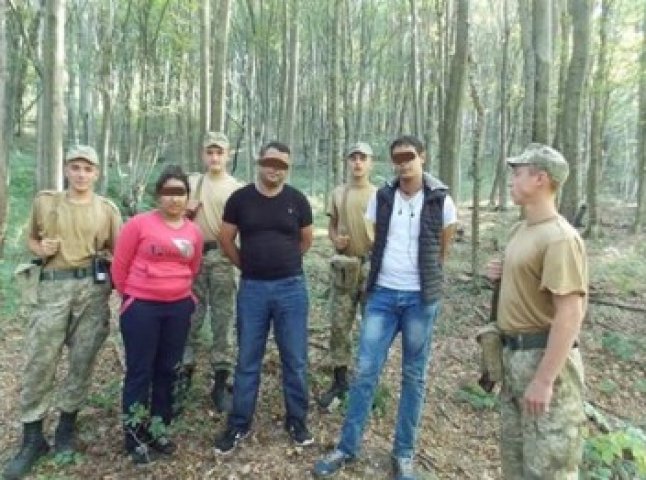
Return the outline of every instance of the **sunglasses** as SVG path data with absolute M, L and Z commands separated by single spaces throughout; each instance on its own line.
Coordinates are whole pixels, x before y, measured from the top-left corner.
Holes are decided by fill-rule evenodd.
M 414 152 L 409 151 L 405 151 L 403 152 L 395 153 L 391 155 L 392 162 L 398 165 L 400 165 L 410 161 L 416 158 L 417 156 L 418 155 Z
M 159 195 L 162 196 L 183 196 L 187 195 L 187 191 L 185 188 L 181 187 L 165 187 L 160 190 Z

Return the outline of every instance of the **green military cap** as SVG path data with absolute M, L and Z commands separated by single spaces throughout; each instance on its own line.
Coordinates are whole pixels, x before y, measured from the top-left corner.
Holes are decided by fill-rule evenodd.
M 80 159 L 85 160 L 90 163 L 96 166 L 99 166 L 99 161 L 98 156 L 96 152 L 92 147 L 85 145 L 76 145 L 71 147 L 70 147 L 65 156 L 65 163 L 74 160 Z
M 230 144 L 228 138 L 224 133 L 220 132 L 207 132 L 204 136 L 202 144 L 204 149 L 214 145 L 224 149 L 228 149 Z
M 509 166 L 532 165 L 539 169 L 544 171 L 556 182 L 561 185 L 567 180 L 569 173 L 569 165 L 560 152 L 546 145 L 538 143 L 530 143 L 520 155 L 508 158 L 507 162 Z
M 363 154 L 367 156 L 373 156 L 373 151 L 369 144 L 361 141 L 354 144 L 349 148 L 346 156 L 349 157 L 355 153 L 359 153 Z

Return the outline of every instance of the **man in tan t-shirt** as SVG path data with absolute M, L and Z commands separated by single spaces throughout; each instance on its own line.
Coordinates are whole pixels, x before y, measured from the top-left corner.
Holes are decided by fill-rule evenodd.
M 219 248 L 217 240 L 221 225 L 224 206 L 229 196 L 243 184 L 228 173 L 226 167 L 230 157 L 229 142 L 225 134 L 218 132 L 208 132 L 203 139 L 202 158 L 205 168 L 205 173 L 190 176 L 191 190 L 191 197 L 187 208 L 204 235 L 204 253 L 200 272 L 194 283 L 194 290 L 198 303 L 192 318 L 192 324 L 184 356 L 184 371 L 182 388 L 185 393 L 189 386 L 196 362 L 195 356 L 200 334 L 206 313 L 209 308 L 213 341 L 210 358 L 214 379 L 211 397 L 215 407 L 220 412 L 228 412 L 231 407 L 231 394 L 227 379 L 233 368 L 233 325 L 235 313 L 236 269 Z
M 502 431 L 501 452 L 503 476 L 507 479 L 577 479 L 583 444 L 583 367 L 578 345 L 578 338 L 587 303 L 588 277 L 585 247 L 578 233 L 557 211 L 555 202 L 556 192 L 568 177 L 568 164 L 559 152 L 547 146 L 533 143 L 519 156 L 507 160 L 513 170 L 511 195 L 515 203 L 525 208 L 525 219 L 513 227 L 503 261 L 491 261 L 488 266 L 487 276 L 494 281 L 501 280 L 497 325 L 502 332 L 503 350 L 503 382 L 501 395 Z
M 75 421 L 79 410 L 86 398 L 96 357 L 109 332 L 110 311 L 108 301 L 111 289 L 107 266 L 122 222 L 118 209 L 111 201 L 94 193 L 93 188 L 99 174 L 99 162 L 96 152 L 89 146 L 76 146 L 66 154 L 64 171 L 69 186 L 64 192 L 42 191 L 35 196 L 28 225 L 28 248 L 42 266 L 36 304 L 31 307 L 25 346 L 26 359 L 22 378 L 20 407 L 24 433 L 21 451 L 6 465 L 4 478 L 21 478 L 29 472 L 38 459 L 48 452 L 49 446 L 43 435 L 43 423 L 54 388 L 54 378 L 64 345 L 68 347 L 67 355 L 69 363 L 67 375 L 61 382 L 57 405 L 60 412 L 60 419 L 55 434 L 55 451 L 62 454 L 73 454 L 76 449 Z
M 336 187 L 331 195 L 327 211 L 329 218 L 328 235 L 337 253 L 332 262 L 332 281 L 330 286 L 329 309 L 329 317 L 331 326 L 330 339 L 330 356 L 334 370 L 334 380 L 331 386 L 319 399 L 319 405 L 325 409 L 330 409 L 334 402 L 340 401 L 348 389 L 347 373 L 352 357 L 352 332 L 358 306 L 363 299 L 363 291 L 369 265 L 368 260 L 374 237 L 374 229 L 372 224 L 365 219 L 366 205 L 377 189 L 370 182 L 369 177 L 372 167 L 373 151 L 367 143 L 358 142 L 349 149 L 346 158 L 350 182 Z M 343 264 L 349 260 L 338 255 L 353 258 L 358 268 L 358 275 L 350 280 L 346 277 L 349 272 Z

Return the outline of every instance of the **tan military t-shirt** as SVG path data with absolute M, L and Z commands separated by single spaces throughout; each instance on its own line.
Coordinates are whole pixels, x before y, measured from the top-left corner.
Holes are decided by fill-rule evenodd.
M 349 237 L 348 247 L 342 253 L 351 256 L 362 256 L 368 254 L 371 249 L 374 238 L 374 228 L 372 224 L 364 218 L 368 202 L 375 192 L 376 188 L 373 184 L 368 183 L 363 185 L 349 185 L 346 203 L 346 216 L 341 216 L 341 210 L 343 203 L 343 198 L 346 185 L 337 186 L 330 197 L 327 211 L 327 215 L 337 220 L 337 227 L 341 227 L 345 222 Z
M 199 227 L 203 234 L 205 241 L 215 241 L 217 239 L 222 221 L 222 217 L 225 203 L 232 193 L 245 185 L 233 177 L 229 175 L 219 178 L 215 178 L 207 174 L 195 174 L 190 176 L 189 180 L 191 188 L 191 199 L 201 201 L 202 205 L 199 209 L 194 220 Z M 200 177 L 203 177 L 203 179 L 200 192 L 196 191 Z
M 559 216 L 531 225 L 524 220 L 513 227 L 505 253 L 498 311 L 498 325 L 505 332 L 535 332 L 549 329 L 555 312 L 551 294 L 562 295 L 575 293 L 586 297 L 584 304 L 587 304 L 588 284 L 587 260 L 584 243 L 578 233 L 564 218 Z
M 31 238 L 39 240 L 45 238 L 56 238 L 60 239 L 59 251 L 47 261 L 45 268 L 55 268 L 59 269 L 85 267 L 90 264 L 92 256 L 97 252 L 106 250 L 112 252 L 122 221 L 120 214 L 117 208 L 110 200 L 95 194 L 91 202 L 82 204 L 71 202 L 67 197 L 66 192 L 41 191 L 36 196 L 33 202 L 29 223 L 29 234 Z

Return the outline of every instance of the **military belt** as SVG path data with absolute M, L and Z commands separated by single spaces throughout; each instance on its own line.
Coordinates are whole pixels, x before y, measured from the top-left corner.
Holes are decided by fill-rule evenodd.
M 549 331 L 545 331 L 547 332 L 510 334 L 504 333 L 501 335 L 503 346 L 512 350 L 523 350 L 542 349 L 547 347 Z M 578 347 L 578 342 L 574 341 L 573 348 Z
M 61 269 L 55 269 L 45 270 L 41 271 L 40 278 L 41 281 L 55 280 L 78 279 L 82 279 L 92 275 L 92 267 L 85 267 L 83 268 Z
M 211 250 L 215 250 L 219 248 L 218 245 L 217 241 L 205 241 L 203 245 L 203 253 L 206 253 Z

